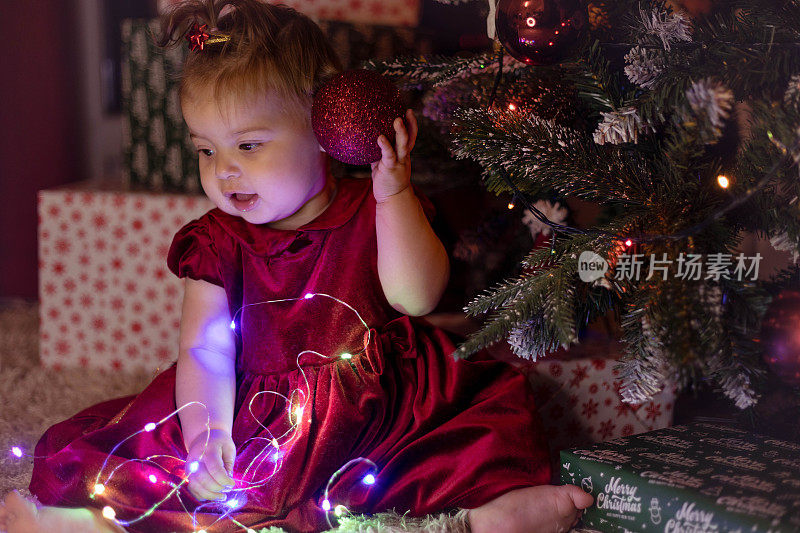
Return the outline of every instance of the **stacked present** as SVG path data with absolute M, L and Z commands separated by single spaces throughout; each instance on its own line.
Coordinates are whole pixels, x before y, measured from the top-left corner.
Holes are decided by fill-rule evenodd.
M 166 255 L 174 234 L 187 222 L 198 217 L 213 206 L 206 198 L 197 196 L 70 189 L 43 190 L 39 194 L 39 240 L 40 352 L 43 365 L 53 368 L 78 366 L 111 371 L 143 368 L 152 370 L 176 358 L 183 284 L 167 269 Z
M 305 0 L 282 0 L 281 3 L 294 8 L 315 19 L 346 21 L 353 23 L 364 23 L 397 26 L 417 26 L 419 17 L 420 5 L 420 0 L 316 0 L 312 2 Z
M 285 0 L 278 3 L 292 7 L 315 19 L 333 20 L 397 26 L 415 26 L 418 22 L 420 7 L 420 0 L 316 0 L 312 1 L 304 0 Z M 162 11 L 178 0 L 159 0 L 158 5 Z
M 687 426 L 679 426 L 610 441 L 583 448 L 561 452 L 561 482 L 580 486 L 595 497 L 595 504 L 584 513 L 584 525 L 607 532 L 633 532 L 662 531 L 666 533 L 759 532 L 800 532 L 800 445 L 747 432 L 720 424 L 698 423 Z
M 673 387 L 667 387 L 647 402 L 636 405 L 624 402 L 620 394 L 620 384 L 614 356 L 620 353 L 620 347 L 612 341 L 595 339 L 573 347 L 568 351 L 561 350 L 536 363 L 527 365 L 522 368 L 529 378 L 551 450 L 555 452 L 571 447 L 603 441 L 667 427 L 672 424 L 675 395 Z

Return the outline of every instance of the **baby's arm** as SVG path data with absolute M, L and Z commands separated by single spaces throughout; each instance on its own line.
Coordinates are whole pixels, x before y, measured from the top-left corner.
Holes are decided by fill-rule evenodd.
M 224 460 L 229 471 L 235 452 L 231 436 L 236 388 L 235 361 L 235 342 L 230 326 L 231 319 L 226 294 L 222 288 L 207 282 L 187 279 L 185 284 L 176 379 L 176 402 L 179 407 L 190 402 L 202 402 L 208 410 L 194 404 L 179 412 L 184 441 L 191 460 L 195 454 L 202 452 L 206 435 L 206 424 L 210 416 L 211 439 L 209 450 L 210 454 L 201 461 L 203 468 L 190 477 L 190 489 L 196 496 L 206 499 L 217 498 L 223 485 L 232 485 L 232 479 L 220 468 Z
M 400 312 L 413 316 L 420 316 L 431 312 L 438 303 L 447 285 L 449 274 L 449 261 L 444 246 L 433 231 L 412 188 L 407 188 L 376 205 L 376 226 L 378 249 L 378 271 L 382 287 L 389 303 Z
M 406 116 L 409 128 L 398 118 L 394 123 L 396 146 L 392 146 L 386 136 L 379 136 L 378 143 L 382 152 L 381 161 L 372 164 L 373 192 L 377 203 L 376 212 L 376 224 L 378 255 L 377 262 L 380 281 L 386 297 L 393 308 L 408 315 L 417 316 L 430 313 L 438 303 L 446 287 L 449 275 L 449 262 L 444 246 L 433 231 L 410 184 L 411 168 L 410 153 L 413 148 L 417 133 L 417 123 L 412 111 L 408 109 Z

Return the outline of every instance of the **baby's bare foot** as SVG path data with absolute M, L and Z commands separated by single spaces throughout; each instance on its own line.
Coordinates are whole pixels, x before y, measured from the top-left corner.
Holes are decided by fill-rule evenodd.
M 545 485 L 514 490 L 504 494 L 478 508 L 469 511 L 470 526 L 473 533 L 478 533 L 503 531 L 505 533 L 526 533 L 534 531 L 538 533 L 561 533 L 567 531 L 576 524 L 581 514 L 581 510 L 590 506 L 593 502 L 593 497 L 574 485 L 555 486 Z
M 9 533 L 114 533 L 125 532 L 122 528 L 102 518 L 99 512 L 94 510 L 50 507 L 37 507 L 32 501 L 23 498 L 18 492 L 14 491 L 6 495 L 4 501 L 0 506 L 0 532 Z

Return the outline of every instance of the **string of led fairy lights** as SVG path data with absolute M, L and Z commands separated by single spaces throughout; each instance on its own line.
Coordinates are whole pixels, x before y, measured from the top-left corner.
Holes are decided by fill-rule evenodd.
M 90 499 L 105 498 L 107 504 L 101 510 L 105 518 L 123 527 L 129 526 L 145 520 L 173 496 L 191 518 L 195 533 L 206 533 L 205 529 L 222 520 L 228 520 L 247 533 L 256 533 L 253 529 L 238 521 L 233 514 L 247 503 L 249 492 L 264 486 L 280 471 L 286 452 L 299 437 L 304 420 L 312 420 L 303 416 L 311 393 L 308 378 L 299 360 L 303 355 L 312 354 L 323 359 L 348 361 L 365 352 L 372 337 L 371 329 L 355 308 L 340 299 L 326 293 L 307 293 L 301 297 L 262 301 L 244 305 L 235 312 L 230 325 L 235 334 L 241 335 L 241 328 L 237 326 L 237 318 L 248 308 L 255 306 L 323 297 L 328 298 L 350 309 L 365 329 L 364 346 L 354 354 L 345 352 L 337 356 L 328 356 L 312 350 L 302 350 L 295 359 L 305 390 L 298 386 L 287 396 L 276 391 L 261 391 L 253 395 L 248 404 L 248 411 L 266 436 L 251 437 L 238 446 L 243 449 L 252 442 L 264 441 L 266 444 L 247 465 L 235 481 L 239 488 L 227 492 L 225 501 L 212 501 L 201 503 L 190 512 L 182 499 L 180 490 L 189 482 L 188 475 L 197 471 L 207 449 L 210 437 L 210 416 L 207 406 L 201 402 L 188 402 L 158 421 L 149 423 L 113 446 L 95 477 Z M 192 405 L 196 405 L 206 410 L 206 439 L 201 453 L 198 459 L 186 464 L 187 459 L 163 454 L 124 460 L 107 473 L 108 464 L 116 451 L 126 442 L 140 434 L 150 432 Z M 117 516 L 109 489 L 118 470 L 133 463 L 158 468 L 165 475 L 159 476 L 152 472 L 145 477 L 152 484 L 160 483 L 168 487 L 166 494 L 146 510 L 135 517 L 124 519 Z M 365 457 L 357 457 L 348 461 L 331 475 L 325 487 L 320 508 L 324 511 L 327 523 L 332 528 L 331 514 L 339 518 L 349 511 L 345 505 L 330 503 L 329 494 L 332 484 L 347 470 L 358 464 L 367 464 L 367 472 L 360 481 L 369 488 L 375 484 L 378 468 L 375 463 Z M 283 399 L 287 406 L 288 429 L 276 437 L 253 412 L 253 403 L 260 395 L 271 394 Z M 175 474 L 159 463 L 158 459 L 176 460 L 185 464 L 184 476 L 179 476 L 180 482 L 171 481 Z M 197 514 L 209 510 L 218 515 L 212 523 L 200 526 Z M 11 452 L 15 457 L 46 458 L 27 454 L 18 446 L 13 446 Z M 259 471 L 267 460 L 272 464 L 271 471 L 263 474 Z

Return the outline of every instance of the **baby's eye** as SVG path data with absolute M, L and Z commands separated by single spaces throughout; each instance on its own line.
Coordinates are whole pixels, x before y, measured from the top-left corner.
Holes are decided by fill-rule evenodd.
M 261 143 L 244 143 L 239 145 L 239 149 L 245 151 L 251 151 L 255 149 L 260 146 Z
M 209 149 L 198 149 L 197 151 L 198 153 L 207 157 L 211 157 L 213 155 L 213 151 Z

